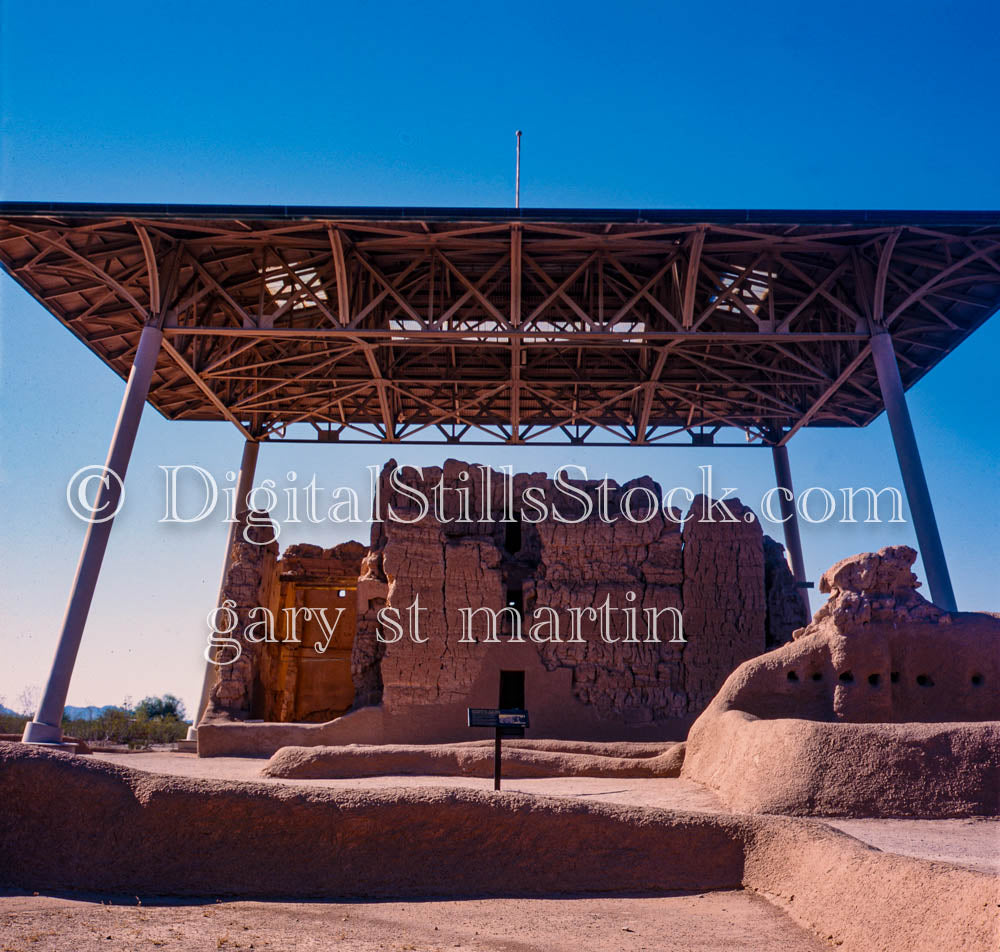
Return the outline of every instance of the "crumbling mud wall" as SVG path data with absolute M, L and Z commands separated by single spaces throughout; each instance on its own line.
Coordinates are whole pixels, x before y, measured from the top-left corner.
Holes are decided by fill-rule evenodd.
M 794 631 L 808 624 L 810 618 L 806 600 L 802 592 L 797 588 L 786 558 L 784 546 L 764 534 L 763 545 L 766 613 L 765 618 L 765 639 L 767 648 L 771 649 L 790 641 Z
M 375 525 L 359 588 L 359 625 L 353 656 L 357 705 L 380 703 L 387 712 L 467 702 L 477 687 L 486 705 L 494 706 L 498 671 L 508 668 L 560 675 L 528 700 L 533 712 L 550 703 L 584 710 L 600 720 L 637 728 L 692 717 L 702 710 L 734 667 L 773 644 L 786 641 L 807 619 L 786 563 L 773 557 L 782 547 L 764 537 L 754 515 L 737 501 L 726 501 L 737 522 L 725 521 L 719 509 L 707 523 L 705 499 L 695 499 L 685 520 L 676 509 L 668 516 L 649 508 L 649 496 L 661 497 L 660 487 L 647 476 L 619 486 L 611 481 L 602 504 L 597 481 L 569 483 L 591 501 L 592 513 L 582 520 L 583 503 L 562 493 L 544 473 L 516 474 L 507 500 L 502 474 L 451 460 L 444 467 L 405 471 L 405 481 L 432 499 L 436 486 L 445 501 L 443 521 L 419 510 L 415 501 L 389 485 L 390 462 L 383 471 L 379 498 L 396 516 Z M 522 643 L 511 643 L 511 619 L 505 615 L 498 643 L 490 643 L 480 619 L 471 621 L 476 643 L 463 642 L 462 608 L 517 608 L 523 620 Z M 388 605 L 403 612 L 419 598 L 421 644 L 406 637 L 388 646 L 378 641 L 377 610 Z M 559 641 L 544 629 L 539 644 L 527 632 L 540 605 L 554 610 L 563 618 Z M 566 628 L 568 611 L 610 605 L 610 641 L 600 637 L 601 618 L 581 616 L 577 638 Z M 615 517 L 626 494 L 636 521 Z M 550 516 L 522 505 L 528 489 Z M 656 613 L 658 642 L 650 638 L 650 613 Z M 765 543 L 773 556 L 765 579 Z M 666 611 L 678 610 L 684 630 Z M 768 617 L 768 603 L 781 607 Z M 634 609 L 632 623 L 622 608 Z
M 354 694 L 348 705 L 302 701 L 302 671 L 319 669 L 307 648 L 266 645 L 249 652 L 236 671 L 222 673 L 213 713 L 282 722 L 327 720 L 349 707 L 355 712 L 372 707 L 418 734 L 386 728 L 385 740 L 458 738 L 466 706 L 496 707 L 502 671 L 521 675 L 534 730 L 558 737 L 681 736 L 737 665 L 788 639 L 808 620 L 779 545 L 764 537 L 754 514 L 737 500 L 726 500 L 726 509 L 697 496 L 687 513 L 660 511 L 661 488 L 647 476 L 622 484 L 572 480 L 560 487 L 543 473 L 505 474 L 450 459 L 442 467 L 400 470 L 403 483 L 438 504 L 425 512 L 417 495 L 391 483 L 395 460 L 386 464 L 379 479 L 379 520 L 373 523 L 368 551 L 353 542 L 332 550 L 293 545 L 272 568 L 272 582 L 241 592 L 241 598 L 269 598 L 275 610 L 289 605 L 289 586 L 302 578 L 317 584 L 324 576 L 357 593 L 351 644 L 344 645 Z M 378 615 L 385 608 L 394 610 L 402 631 L 391 631 Z M 481 607 L 501 614 L 494 634 Z M 369 717 L 361 739 L 371 740 Z
M 685 671 L 689 710 L 698 713 L 708 704 L 730 672 L 742 662 L 764 651 L 766 646 L 763 532 L 754 514 L 737 500 L 727 501 L 729 509 L 739 522 L 718 521 L 726 515 L 712 510 L 712 500 L 700 495 L 693 502 L 684 529 L 683 563 L 684 567 L 683 601 L 685 625 L 689 641 L 684 650 Z
M 273 541 L 274 533 L 266 513 L 256 512 L 252 514 L 253 525 L 247 530 L 246 516 L 240 521 L 228 562 L 228 567 L 222 589 L 222 604 L 232 602 L 239 622 L 229 635 L 240 643 L 240 657 L 232 661 L 236 651 L 232 646 L 220 645 L 213 654 L 215 676 L 209 696 L 209 710 L 225 711 L 238 716 L 249 717 L 252 707 L 254 682 L 260 666 L 260 646 L 245 639 L 246 629 L 253 622 L 249 612 L 256 606 L 270 604 L 275 577 L 275 565 L 279 546 Z M 217 620 L 218 627 L 228 627 L 224 621 Z
M 602 717 L 615 717 L 632 726 L 688 714 L 682 661 L 683 633 L 675 628 L 676 619 L 667 613 L 657 617 L 657 642 L 649 640 L 651 613 L 665 608 L 681 609 L 682 564 L 679 524 L 643 508 L 646 489 L 659 495 L 659 488 L 648 477 L 611 488 L 609 512 L 618 512 L 622 497 L 635 489 L 636 517 L 647 521 L 635 523 L 622 518 L 610 525 L 600 520 L 594 484 L 578 484 L 592 498 L 596 513 L 584 522 L 565 524 L 550 519 L 537 527 L 540 549 L 534 593 L 537 603 L 564 612 L 584 606 L 634 608 L 636 632 L 630 632 L 631 619 L 620 610 L 611 616 L 612 643 L 602 639 L 597 620 L 581 619 L 583 643 L 553 642 L 540 646 L 540 656 L 547 669 L 568 668 L 572 673 L 573 698 L 592 707 Z M 548 480 L 542 484 L 547 497 L 554 494 Z
M 253 712 L 255 719 L 322 723 L 342 714 L 353 706 L 355 693 L 350 664 L 357 625 L 357 583 L 365 548 L 359 543 L 351 541 L 326 550 L 316 545 L 300 544 L 289 546 L 275 565 L 272 604 L 276 620 L 274 640 L 263 643 L 258 651 L 259 663 L 253 694 Z M 333 634 L 324 629 L 315 612 L 324 611 Z M 296 612 L 294 641 L 288 620 L 291 612 Z
M 234 662 L 235 648 L 223 644 L 215 649 L 214 679 L 210 693 L 208 715 L 281 721 L 321 722 L 340 715 L 353 706 L 355 694 L 349 665 L 356 631 L 357 581 L 365 549 L 360 543 L 350 542 L 328 549 L 306 544 L 289 546 L 279 560 L 274 530 L 265 513 L 255 513 L 247 542 L 240 531 L 234 543 L 222 593 L 222 604 L 231 603 L 239 621 L 229 636 L 240 644 L 240 655 Z M 331 621 L 339 617 L 333 637 L 328 638 L 315 618 L 300 616 L 295 620 L 297 640 L 289 641 L 287 617 L 283 610 L 326 608 Z M 251 614 L 256 607 L 269 610 L 274 623 L 267 638 L 262 630 L 260 613 Z M 221 612 L 215 621 L 221 628 L 226 622 Z
M 747 812 L 774 812 L 831 815 L 953 817 L 998 814 L 1000 802 L 1000 619 L 987 613 L 946 613 L 921 597 L 912 568 L 917 552 L 906 546 L 892 546 L 839 561 L 822 576 L 819 589 L 830 596 L 808 626 L 795 632 L 795 641 L 739 666 L 690 730 L 683 774 L 714 789 L 731 808 Z

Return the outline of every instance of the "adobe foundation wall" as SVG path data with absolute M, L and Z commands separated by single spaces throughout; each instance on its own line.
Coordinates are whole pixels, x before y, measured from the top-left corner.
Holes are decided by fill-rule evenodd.
M 1000 882 L 998 876 L 880 851 L 818 822 L 774 817 L 758 818 L 767 822 L 752 825 L 745 852 L 744 885 L 783 910 L 797 923 L 845 952 L 940 952 L 955 950 L 982 952 L 1000 947 Z
M 327 747 L 285 747 L 271 757 L 261 772 L 261 776 L 285 779 L 308 779 L 357 778 L 383 776 L 407 776 L 494 777 L 494 751 L 491 746 L 458 745 L 358 745 Z M 586 752 L 534 749 L 515 746 L 517 742 L 504 743 L 502 755 L 503 776 L 510 779 L 557 777 L 606 777 L 633 778 L 678 777 L 683 759 L 683 744 L 667 745 L 653 755 L 621 757 Z
M 743 865 L 743 828 L 737 820 L 702 814 L 676 814 L 521 795 L 454 789 L 333 792 L 319 788 L 193 780 L 158 775 L 18 745 L 0 745 L 0 797 L 6 806 L 0 817 L 0 885 L 17 888 L 82 890 L 152 895 L 328 898 L 562 894 L 580 892 L 634 893 L 651 891 L 731 888 L 740 885 Z
M 943 949 L 993 952 L 997 942 L 997 877 L 963 868 L 884 853 L 814 821 L 789 818 L 682 813 L 505 793 L 495 794 L 456 789 L 333 792 L 319 788 L 200 781 L 157 775 L 19 744 L 0 744 L 0 887 L 45 891 L 70 889 L 137 896 L 237 896 L 247 898 L 315 898 L 555 895 L 590 892 L 627 893 L 748 888 L 779 906 L 804 927 L 848 952 L 939 952 Z

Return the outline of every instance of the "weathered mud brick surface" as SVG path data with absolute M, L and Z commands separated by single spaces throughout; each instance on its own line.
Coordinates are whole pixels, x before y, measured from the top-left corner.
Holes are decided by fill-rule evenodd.
M 393 484 L 394 460 L 386 464 L 379 478 L 379 511 L 367 550 L 354 541 L 328 550 L 309 544 L 291 545 L 278 562 L 276 546 L 237 546 L 226 593 L 240 605 L 241 624 L 250 605 L 317 604 L 313 589 L 342 585 L 357 599 L 350 638 L 344 642 L 354 709 L 379 705 L 389 716 L 428 706 L 462 705 L 503 667 L 535 669 L 552 683 L 543 692 L 546 705 L 578 703 L 604 721 L 647 727 L 700 713 L 737 664 L 785 641 L 808 620 L 779 544 L 763 536 L 755 516 L 738 501 L 727 500 L 725 510 L 698 496 L 687 514 L 660 512 L 661 487 L 648 476 L 607 486 L 603 500 L 599 481 L 569 481 L 570 493 L 542 473 L 506 474 L 450 459 L 441 467 L 400 469 Z M 221 669 L 212 695 L 215 709 L 240 717 L 316 719 L 326 712 L 316 685 L 317 660 L 306 649 L 250 646 L 239 663 Z M 485 615 L 467 616 L 478 608 L 505 609 L 491 645 Z M 401 631 L 387 629 L 378 612 L 394 608 Z M 307 714 L 300 696 L 309 691 L 314 696 Z M 523 641 L 513 641 L 517 611 Z M 413 489 L 432 501 L 426 509 Z

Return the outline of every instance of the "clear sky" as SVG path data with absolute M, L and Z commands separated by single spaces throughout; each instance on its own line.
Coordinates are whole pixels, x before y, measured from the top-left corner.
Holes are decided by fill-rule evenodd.
M 0 195 L 10 200 L 510 206 L 513 200 L 513 131 L 523 129 L 522 202 L 525 206 L 1000 209 L 1000 106 L 996 68 L 1000 37 L 1000 8 L 994 3 L 634 3 L 442 4 L 5 2 L 0 6 Z M 0 693 L 14 707 L 22 688 L 45 680 L 84 531 L 65 505 L 66 479 L 82 465 L 103 462 L 124 385 L 9 279 L 0 276 L 3 580 Z M 115 527 L 68 699 L 72 704 L 107 703 L 171 691 L 193 705 L 200 686 L 204 620 L 218 586 L 225 526 L 217 522 L 167 529 L 160 525 L 160 464 L 198 463 L 222 479 L 238 463 L 242 439 L 228 424 L 170 423 L 147 411 L 129 472 L 129 503 Z M 999 610 L 996 354 L 1000 353 L 1000 322 L 994 318 L 908 395 L 960 607 Z M 769 453 L 758 450 L 468 450 L 454 455 L 534 471 L 573 462 L 622 480 L 647 471 L 665 486 L 697 484 L 697 465 L 707 463 L 754 508 L 773 479 Z M 802 431 L 789 444 L 796 487 L 901 484 L 883 418 L 863 431 Z M 366 464 L 385 462 L 387 449 L 325 447 L 264 446 L 258 478 L 317 472 L 323 485 L 364 485 Z M 810 579 L 842 556 L 913 538 L 911 526 L 805 526 L 803 542 Z M 367 532 L 329 526 L 280 539 L 329 544 Z M 444 458 L 438 449 L 397 447 L 398 461 L 430 465 Z

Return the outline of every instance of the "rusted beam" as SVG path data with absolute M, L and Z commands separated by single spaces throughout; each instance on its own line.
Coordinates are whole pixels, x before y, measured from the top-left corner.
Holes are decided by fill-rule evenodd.
M 697 289 L 697 278 L 699 273 L 701 255 L 704 244 L 706 231 L 703 226 L 697 228 L 691 238 L 683 299 L 682 327 L 689 330 L 693 324 L 694 318 L 695 300 Z

